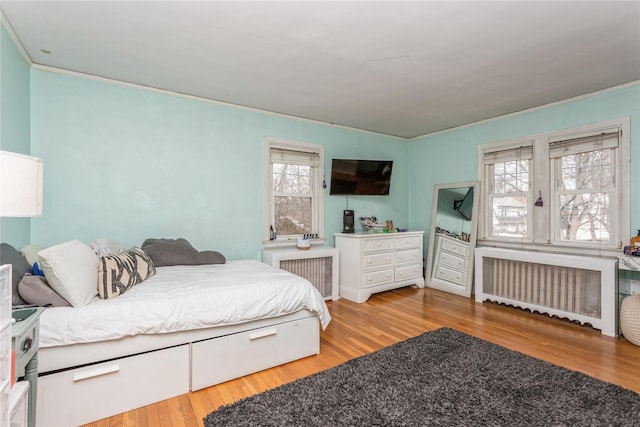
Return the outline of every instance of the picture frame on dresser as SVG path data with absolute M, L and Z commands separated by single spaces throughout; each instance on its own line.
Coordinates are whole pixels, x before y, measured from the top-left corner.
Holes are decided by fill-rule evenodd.
M 467 297 L 471 297 L 473 290 L 474 253 L 477 232 L 479 181 L 469 181 L 464 182 L 434 185 L 428 254 L 426 266 L 426 286 Z

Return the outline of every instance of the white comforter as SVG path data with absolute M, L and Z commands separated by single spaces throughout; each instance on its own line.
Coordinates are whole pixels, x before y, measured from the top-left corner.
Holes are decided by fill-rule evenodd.
M 322 327 L 326 328 L 331 318 L 325 303 L 317 289 L 306 280 L 287 272 L 256 261 L 242 260 L 213 265 L 158 267 L 156 275 L 115 298 L 107 300 L 97 299 L 89 305 L 80 308 L 60 307 L 46 309 L 40 318 L 40 347 L 46 347 L 109 340 L 140 334 L 155 334 L 241 323 L 257 319 L 274 317 L 306 309 L 318 314 Z

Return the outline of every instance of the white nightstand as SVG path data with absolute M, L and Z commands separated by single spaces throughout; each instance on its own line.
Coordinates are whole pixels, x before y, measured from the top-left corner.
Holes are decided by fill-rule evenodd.
M 39 344 L 39 315 L 46 309 L 42 307 L 35 307 L 31 308 L 20 308 L 12 310 L 12 316 L 15 321 L 12 326 L 11 334 L 12 348 L 15 354 L 15 378 L 23 377 L 29 383 L 28 398 L 28 427 L 35 427 L 35 415 L 37 391 L 38 371 L 38 366 L 37 355 Z

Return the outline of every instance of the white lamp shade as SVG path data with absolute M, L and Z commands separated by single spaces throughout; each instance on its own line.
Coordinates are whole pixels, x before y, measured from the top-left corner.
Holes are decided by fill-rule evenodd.
M 43 183 L 43 161 L 39 158 L 6 151 L 0 151 L 0 217 L 33 217 L 42 215 Z

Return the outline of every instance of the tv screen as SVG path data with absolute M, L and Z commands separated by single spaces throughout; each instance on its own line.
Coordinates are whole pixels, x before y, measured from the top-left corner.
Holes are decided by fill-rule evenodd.
M 393 161 L 371 160 L 333 159 L 332 164 L 330 187 L 330 195 L 388 195 L 390 189 Z

